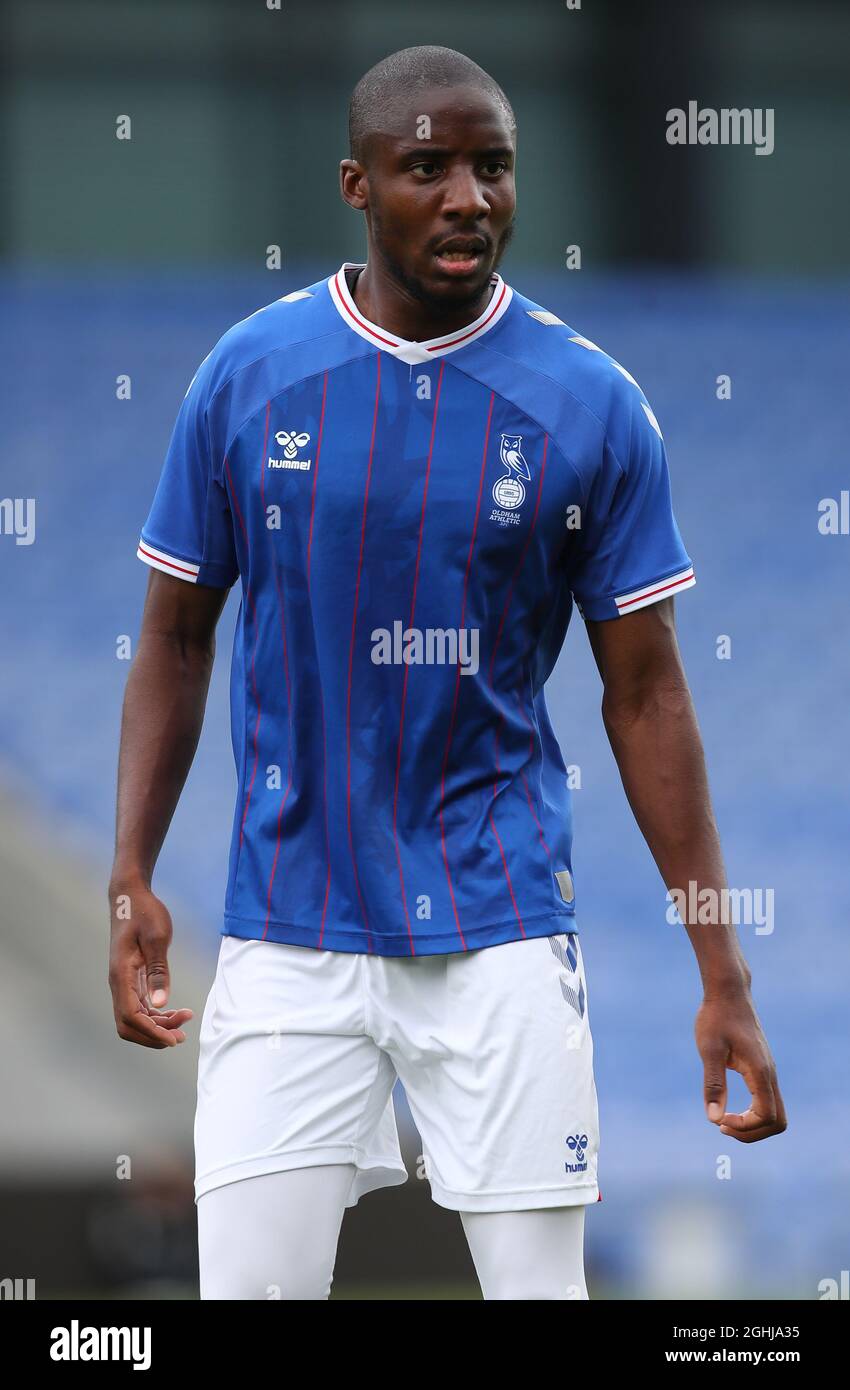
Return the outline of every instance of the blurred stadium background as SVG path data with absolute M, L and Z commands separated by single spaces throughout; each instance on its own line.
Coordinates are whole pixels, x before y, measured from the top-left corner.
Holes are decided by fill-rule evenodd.
M 502 82 L 519 114 L 519 219 L 505 277 L 625 363 L 646 391 L 665 432 L 680 526 L 699 581 L 678 603 L 680 639 L 700 718 L 732 885 L 774 891 L 774 931 L 739 928 L 790 1114 L 787 1134 L 751 1148 L 726 1142 L 705 1122 L 693 1028 L 699 980 L 685 935 L 666 924 L 664 889 L 627 807 L 599 717 L 600 684 L 577 618 L 547 694 L 567 762 L 581 766 L 574 851 L 602 1118 L 601 1202 L 586 1215 L 591 1297 L 818 1297 L 818 1284 L 850 1264 L 848 1065 L 849 536 L 820 534 L 817 504 L 849 487 L 850 221 L 848 65 L 850 10 L 839 2 L 587 3 L 358 4 L 213 0 L 9 0 L 2 8 L 0 298 L 5 444 L 0 498 L 36 498 L 35 544 L 0 532 L 0 872 L 2 1067 L 0 1090 L 0 1277 L 36 1278 L 37 1296 L 197 1297 L 191 1140 L 198 1023 L 215 964 L 235 782 L 228 735 L 227 672 L 238 594 L 227 604 L 202 744 L 154 881 L 175 916 L 174 1001 L 197 1011 L 185 1047 L 153 1054 L 116 1039 L 106 983 L 107 902 L 120 704 L 148 575 L 133 556 L 180 400 L 199 361 L 234 320 L 362 255 L 363 228 L 337 196 L 337 159 L 346 153 L 347 94 L 362 71 L 393 48 L 431 41 L 464 49 Z M 370 1196 L 345 1221 L 334 1297 L 477 1297 L 457 1217 L 434 1206 L 416 1175 L 418 1140 L 399 1094 L 411 1179 L 406 1188 Z M 775 150 L 667 146 L 665 112 L 692 100 L 709 107 L 775 108 Z M 282 247 L 282 269 L 265 269 L 270 245 Z M 581 271 L 565 267 L 569 245 L 581 246 Z M 119 116 L 132 117 L 132 139 L 115 138 Z M 719 635 L 731 637 L 732 660 L 716 659 Z M 719 375 L 731 377 L 731 400 L 716 398 Z M 716 1176 L 721 1153 L 731 1155 L 731 1179 Z M 131 378 L 131 399 L 115 395 L 121 374 Z

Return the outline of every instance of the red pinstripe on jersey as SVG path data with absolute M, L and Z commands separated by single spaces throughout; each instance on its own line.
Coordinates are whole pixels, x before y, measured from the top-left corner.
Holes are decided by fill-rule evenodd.
M 439 814 L 443 859 L 456 926 L 463 950 L 468 948 L 461 928 L 448 861 L 444 820 L 445 780 L 455 723 L 460 687 L 461 667 L 459 661 L 457 665 L 453 702 L 441 773 Z M 491 390 L 486 424 L 475 514 L 464 578 L 462 603 L 458 630 L 463 629 L 469 578 L 479 519 L 495 393 Z
M 314 464 L 307 554 L 307 576 L 309 585 L 316 494 L 318 473 L 324 426 L 328 378 L 328 372 L 326 370 L 323 376 L 323 386 L 318 435 Z
M 372 942 L 366 910 L 362 895 L 353 843 L 351 809 L 351 704 L 353 667 L 358 606 L 364 554 L 366 521 L 380 398 L 381 366 L 381 353 L 375 352 L 376 382 L 374 408 L 367 471 L 364 492 L 360 541 L 353 608 L 346 695 L 346 745 L 347 767 L 346 800 L 348 837 L 356 890 L 367 935 L 367 950 L 372 953 Z
M 393 801 L 393 831 L 403 904 L 410 945 L 411 955 L 416 955 L 406 898 L 403 870 L 397 831 L 397 817 L 405 709 L 410 665 L 405 662 L 402 691 Z M 441 362 L 437 380 L 431 431 L 425 474 L 409 620 L 407 628 L 413 628 L 414 621 L 426 507 L 444 366 Z
M 319 947 L 322 946 L 324 935 L 331 880 L 331 866 L 327 785 L 327 773 L 328 767 L 325 707 L 322 683 L 319 680 L 318 687 L 323 756 L 323 807 L 326 855 L 326 880 L 319 935 Z M 328 379 L 328 372 L 324 371 L 322 397 L 312 488 L 307 560 L 307 582 L 308 594 L 311 594 L 311 554 L 319 465 L 323 439 Z
M 488 673 L 488 682 L 492 691 L 495 660 L 517 581 L 522 570 L 529 547 L 533 538 L 539 512 L 544 482 L 548 444 L 548 435 L 544 435 L 544 440 L 536 500 L 534 512 L 520 556 L 511 578 L 492 651 Z M 504 850 L 491 812 L 488 819 L 499 848 L 511 901 L 522 936 L 526 935 L 521 914 L 518 907 Z M 498 757 L 498 745 L 504 718 L 501 714 L 496 731 L 494 745 L 494 757 L 496 773 L 493 790 L 494 804 L 498 794 L 498 783 L 501 770 Z M 529 796 L 529 805 L 542 838 L 542 830 Z
M 282 818 L 292 785 L 292 709 L 284 596 L 281 590 L 278 565 L 273 560 L 271 566 L 274 577 L 281 627 L 284 680 L 287 704 L 288 744 L 288 773 L 287 784 L 281 800 L 277 818 L 275 848 L 268 886 L 266 919 L 262 939 L 266 939 L 271 915 L 271 903 L 281 844 Z M 260 461 L 260 480 L 261 512 L 265 518 L 265 479 L 271 404 L 269 399 L 266 410 L 263 445 Z M 270 544 L 273 533 L 265 528 Z
M 493 685 L 493 673 L 496 656 L 513 596 L 517 580 L 522 570 L 534 533 L 540 508 L 546 465 L 549 437 L 545 434 L 535 508 L 523 548 L 509 584 L 507 595 L 492 650 L 488 676 L 491 689 Z
M 250 610 L 254 629 L 254 641 L 251 665 L 251 683 L 257 712 L 253 734 L 254 752 L 254 762 L 250 783 L 247 791 L 240 828 L 239 847 L 234 875 L 238 875 L 239 856 L 244 842 L 244 830 L 250 804 L 253 786 L 258 764 L 258 734 L 261 718 L 261 706 L 256 679 L 256 658 L 259 628 L 256 612 L 256 607 L 251 591 L 251 585 L 246 583 L 246 602 Z M 239 523 L 247 550 L 248 544 L 248 533 L 240 508 L 227 456 L 223 460 L 225 473 L 229 484 L 229 492 L 233 510 Z
M 529 730 L 529 758 L 533 758 L 535 746 L 543 757 L 542 743 L 536 721 L 532 725 L 523 700 L 523 685 L 526 672 L 525 662 L 534 638 L 537 619 L 544 611 L 545 603 L 539 603 L 532 609 L 525 646 L 520 664 L 522 672 L 522 679 L 515 693 L 518 711 Z M 551 852 L 545 839 L 542 825 L 536 814 L 527 777 L 523 768 L 521 776 L 530 811 L 537 827 L 539 838 L 546 854 L 551 863 Z

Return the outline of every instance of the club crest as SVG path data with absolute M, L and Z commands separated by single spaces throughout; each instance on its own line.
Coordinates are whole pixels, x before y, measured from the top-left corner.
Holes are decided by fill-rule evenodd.
M 522 435 L 503 434 L 501 435 L 500 460 L 506 471 L 504 476 L 500 477 L 493 487 L 492 496 L 498 506 L 507 510 L 514 510 L 520 507 L 525 497 L 525 488 L 522 479 L 530 480 L 531 473 L 521 451 Z

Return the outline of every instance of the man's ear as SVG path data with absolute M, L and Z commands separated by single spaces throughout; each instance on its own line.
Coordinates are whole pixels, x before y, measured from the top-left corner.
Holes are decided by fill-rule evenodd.
M 364 210 L 368 203 L 368 177 L 364 168 L 358 161 L 348 158 L 342 160 L 340 164 L 340 192 L 344 201 L 357 210 Z

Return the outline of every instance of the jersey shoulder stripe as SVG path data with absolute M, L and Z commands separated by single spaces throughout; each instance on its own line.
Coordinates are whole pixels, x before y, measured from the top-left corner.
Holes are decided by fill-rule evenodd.
M 304 381 L 370 353 L 370 345 L 348 331 L 332 303 L 325 280 L 293 292 L 253 312 L 227 331 L 200 365 L 186 393 L 186 402 L 204 419 L 212 450 L 214 475 L 220 477 L 223 461 L 241 430 L 277 396 Z
M 564 455 L 575 468 L 586 487 L 592 482 L 593 461 L 607 448 L 620 472 L 634 447 L 635 435 L 645 433 L 664 444 L 660 425 L 638 381 L 614 357 L 550 311 L 514 290 L 512 306 L 499 334 L 474 345 L 456 364 L 520 407 L 551 435 Z M 580 432 L 582 440 L 595 439 L 596 449 L 583 448 L 580 456 L 571 455 L 569 441 Z
M 619 403 L 634 393 L 649 406 L 641 387 L 629 371 L 608 352 L 554 314 L 514 290 L 514 310 L 504 331 L 498 338 L 482 341 L 482 348 L 508 355 L 540 373 L 550 384 L 561 385 L 601 423 L 605 424 Z
M 277 355 L 279 372 L 288 352 L 292 355 L 292 365 L 288 373 L 286 365 L 282 366 L 283 375 L 292 374 L 295 380 L 300 375 L 295 354 L 300 354 L 317 340 L 336 335 L 346 338 L 345 327 L 332 305 L 326 283 L 322 280 L 308 287 L 291 292 L 261 307 L 235 324 L 224 333 L 204 360 L 190 386 L 190 390 L 197 383 L 204 387 L 208 402 L 241 371 L 258 364 L 271 354 Z

